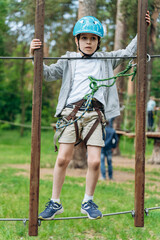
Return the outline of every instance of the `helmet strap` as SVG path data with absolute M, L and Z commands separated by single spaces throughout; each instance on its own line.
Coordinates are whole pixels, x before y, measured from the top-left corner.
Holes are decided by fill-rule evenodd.
M 91 54 L 87 54 L 83 52 L 80 48 L 80 45 L 79 48 L 78 48 L 81 53 L 83 54 L 82 58 L 90 58 L 96 51 Z

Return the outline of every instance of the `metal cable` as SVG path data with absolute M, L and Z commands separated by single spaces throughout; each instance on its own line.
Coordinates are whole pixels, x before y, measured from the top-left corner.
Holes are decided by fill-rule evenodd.
M 130 211 L 118 212 L 115 213 L 103 214 L 103 217 L 112 216 L 116 215 L 129 214 L 129 213 L 132 214 L 133 218 L 134 216 L 135 211 L 133 210 Z M 75 217 L 64 217 L 51 219 L 54 220 L 69 220 L 84 219 L 88 218 L 88 216 L 79 216 Z M 29 221 L 29 218 L 0 218 L 0 221 L 23 221 L 25 223 L 27 221 Z M 146 213 L 146 210 L 155 210 L 160 209 L 160 207 L 154 207 L 150 208 L 145 208 L 144 210 Z M 38 219 L 41 221 L 51 221 L 49 220 L 44 220 Z
M 160 209 L 160 207 L 153 207 L 151 208 L 144 208 L 150 210 L 155 210 Z
M 25 219 L 21 218 L 0 218 L 0 221 L 29 221 L 29 218 L 23 218 Z
M 103 60 L 108 59 L 133 59 L 137 58 L 137 56 L 123 57 L 118 56 L 116 57 L 93 57 L 89 59 L 105 59 Z M 68 60 L 66 59 L 71 60 L 78 60 L 78 59 L 82 60 L 82 58 L 83 57 L 45 57 L 42 59 L 46 60 L 49 59 L 47 60 L 51 59 L 54 60 L 54 59 L 58 60 L 59 59 Z M 9 59 L 14 60 L 27 59 L 25 60 L 29 59 L 27 60 L 32 60 L 35 58 L 33 57 L 14 57 L 4 56 L 0 56 L 0 59 L 4 59 L 9 60 Z M 150 55 L 151 58 L 160 58 L 160 55 Z M 87 58 L 83 58 L 85 60 L 87 60 Z
M 31 125 L 20 124 L 16 123 L 3 120 L 0 120 L 0 123 L 7 123 L 7 124 L 19 127 L 29 128 L 33 128 L 32 127 Z M 46 126 L 41 126 L 41 129 L 54 129 L 52 127 Z

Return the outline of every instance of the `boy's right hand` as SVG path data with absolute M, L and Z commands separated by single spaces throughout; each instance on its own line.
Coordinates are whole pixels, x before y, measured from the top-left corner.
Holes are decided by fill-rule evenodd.
M 42 45 L 42 42 L 38 39 L 34 39 L 31 41 L 30 48 L 30 55 L 33 56 L 34 55 L 34 51 L 35 49 L 39 49 Z

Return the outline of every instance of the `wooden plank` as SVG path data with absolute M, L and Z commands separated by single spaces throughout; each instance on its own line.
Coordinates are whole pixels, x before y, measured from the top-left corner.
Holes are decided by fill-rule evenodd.
M 149 138 L 160 138 L 160 132 L 146 132 L 146 136 Z
M 41 132 L 41 113 L 42 91 L 43 68 L 43 48 L 39 48 L 41 49 L 35 51 L 34 56 L 34 83 L 33 88 L 32 111 L 32 132 L 31 155 L 30 178 L 30 192 L 29 215 L 29 236 L 37 236 L 38 234 L 38 214 L 39 192 L 39 184 L 40 162 L 40 154 Z M 36 0 L 36 4 L 35 27 L 35 38 L 40 39 L 43 44 L 44 32 L 44 0 Z
M 148 4 L 148 0 L 138 0 L 138 40 L 137 47 L 138 45 L 137 54 L 137 70 L 136 93 L 136 135 L 135 144 L 136 148 L 135 155 L 135 219 L 134 223 L 136 227 L 144 227 L 144 200 L 145 178 L 145 128 L 146 106 L 146 93 L 147 89 L 146 70 L 147 45 L 147 25 L 145 21 L 145 17 L 147 10 Z
M 132 132 L 128 132 L 120 130 L 116 130 L 116 133 L 119 135 L 128 136 L 126 137 L 132 138 L 136 137 L 136 133 Z M 156 138 L 160 138 L 160 132 L 147 132 L 146 131 L 145 136 L 149 138 L 154 138 L 152 139 Z

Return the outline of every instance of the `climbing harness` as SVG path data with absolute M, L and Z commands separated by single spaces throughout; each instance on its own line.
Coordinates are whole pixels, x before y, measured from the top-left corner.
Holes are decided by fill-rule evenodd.
M 76 144 L 74 145 L 78 145 L 81 141 L 79 138 L 78 126 L 77 121 L 82 118 L 87 111 L 92 108 L 97 112 L 98 116 L 97 120 L 95 122 L 91 128 L 89 132 L 85 138 L 84 141 L 86 143 L 91 135 L 98 125 L 100 123 L 104 126 L 106 125 L 105 124 L 102 120 L 102 116 L 101 112 L 102 104 L 100 105 L 96 103 L 101 103 L 96 100 L 95 102 L 94 96 L 95 92 L 101 87 L 112 87 L 115 83 L 118 77 L 125 77 L 132 76 L 131 82 L 132 81 L 133 81 L 137 71 L 137 64 L 132 64 L 133 60 L 131 60 L 128 64 L 126 68 L 115 76 L 105 79 L 97 79 L 91 76 L 88 76 L 90 82 L 89 86 L 91 90 L 91 93 L 85 95 L 83 99 L 78 102 L 74 103 L 73 102 L 72 108 L 75 107 L 71 113 L 67 117 L 63 117 L 63 116 L 57 121 L 56 126 L 56 132 L 54 136 L 54 141 L 55 151 L 59 150 L 58 149 L 56 145 L 57 138 L 58 139 L 59 139 L 66 127 L 72 124 L 76 125 L 75 126 L 76 136 Z M 112 80 L 114 81 L 110 84 L 103 84 L 97 85 L 98 82 L 110 81 L 108 80 Z M 84 106 L 83 109 L 82 114 L 78 117 L 76 117 L 76 113 L 80 110 L 81 110 L 82 105 Z M 132 68 L 134 70 L 130 73 L 126 73 Z
M 101 110 L 103 113 L 103 106 L 99 101 L 95 99 L 91 96 L 87 96 L 87 100 L 83 99 L 77 102 L 72 105 L 72 104 L 65 106 L 68 108 L 73 108 L 73 109 L 70 114 L 66 117 L 62 117 L 57 121 L 56 126 L 56 132 L 54 136 L 54 140 L 55 150 L 56 152 L 58 149 L 56 145 L 57 138 L 59 139 L 66 127 L 74 123 L 76 136 L 76 141 L 75 146 L 79 144 L 82 141 L 79 136 L 79 133 L 77 121 L 82 118 L 83 115 L 88 111 L 93 111 L 93 108 L 97 113 L 98 117 L 91 128 L 86 136 L 83 140 L 85 144 L 86 144 L 89 138 L 92 134 L 100 122 L 103 126 L 104 124 L 102 117 Z M 82 111 L 82 114 L 78 117 L 76 117 L 76 115 L 78 111 Z

